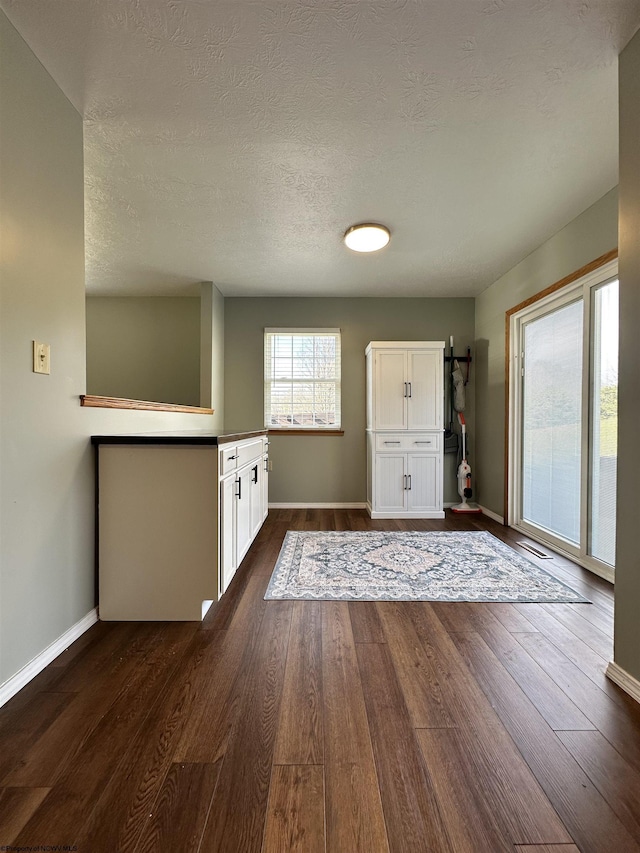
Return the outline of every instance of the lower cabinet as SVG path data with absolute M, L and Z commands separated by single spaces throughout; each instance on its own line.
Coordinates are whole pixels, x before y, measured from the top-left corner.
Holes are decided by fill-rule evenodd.
M 442 501 L 442 457 L 438 440 L 424 435 L 413 436 L 407 435 L 400 440 L 369 432 L 367 441 L 368 469 L 368 511 L 373 518 L 391 517 L 438 518 L 444 517 Z M 411 452 L 409 448 L 433 445 L 433 452 Z M 395 445 L 399 450 L 392 450 Z
M 176 439 L 163 445 L 152 439 L 127 437 L 127 444 L 118 437 L 98 437 L 98 516 L 99 612 L 101 620 L 133 620 L 138 621 L 201 620 L 213 601 L 217 601 L 227 588 L 267 515 L 267 438 L 253 434 L 250 438 L 218 442 Z
M 268 462 L 266 454 L 220 480 L 220 505 L 221 523 L 220 548 L 221 560 L 220 593 L 224 594 L 268 513 L 268 498 L 267 475 Z

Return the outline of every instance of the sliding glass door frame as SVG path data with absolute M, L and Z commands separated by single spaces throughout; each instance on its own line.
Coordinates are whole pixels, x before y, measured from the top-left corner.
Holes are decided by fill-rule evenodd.
M 586 568 L 610 581 L 614 579 L 614 569 L 589 554 L 590 471 L 592 454 L 590 443 L 592 424 L 591 386 L 593 373 L 593 341 L 592 295 L 597 288 L 618 278 L 618 263 L 617 258 L 601 265 L 572 282 L 527 303 L 508 313 L 508 338 L 507 481 L 506 523 L 552 549 L 571 558 Z M 581 418 L 580 503 L 580 544 L 577 546 L 551 532 L 523 519 L 523 416 L 524 394 L 523 351 L 525 327 L 530 322 L 577 301 L 582 301 L 583 315 Z

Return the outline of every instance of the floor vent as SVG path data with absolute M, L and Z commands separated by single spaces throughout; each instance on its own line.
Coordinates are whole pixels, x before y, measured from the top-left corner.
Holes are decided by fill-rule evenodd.
M 517 542 L 518 545 L 536 556 L 541 559 L 553 559 L 552 555 L 545 554 L 536 548 L 525 542 L 519 541 L 521 542 Z

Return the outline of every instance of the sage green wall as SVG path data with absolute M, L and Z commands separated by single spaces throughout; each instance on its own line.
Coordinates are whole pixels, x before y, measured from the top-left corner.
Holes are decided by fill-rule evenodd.
M 638 350 L 638 330 L 640 326 L 640 128 L 640 33 L 637 33 L 621 54 L 619 67 L 620 119 L 620 165 L 619 255 L 620 307 L 620 344 L 618 442 L 620 450 L 617 483 L 617 528 L 614 657 L 616 663 L 640 682 L 640 561 L 637 532 L 640 503 L 638 484 L 640 469 L 637 450 L 638 429 L 640 422 L 640 374 Z
M 200 290 L 200 406 L 213 408 L 218 421 L 223 423 L 224 384 L 224 298 L 213 282 L 202 282 Z
M 475 348 L 477 356 L 476 385 L 476 480 L 479 503 L 501 516 L 505 516 L 504 499 L 505 395 L 505 312 L 511 308 L 617 246 L 617 187 L 598 201 L 528 256 L 476 298 L 475 325 Z
M 340 327 L 342 334 L 342 415 L 344 436 L 272 436 L 270 451 L 274 469 L 270 479 L 270 503 L 358 503 L 366 501 L 365 410 L 365 346 L 372 340 L 446 340 L 454 334 L 457 352 L 472 345 L 474 328 L 474 299 L 327 298 L 225 298 L 225 426 L 242 429 L 263 425 L 263 336 L 265 327 Z M 447 456 L 445 462 L 445 501 L 457 501 L 454 456 Z M 467 390 L 467 411 L 470 435 L 474 435 L 474 371 Z
M 91 394 L 199 406 L 200 402 L 200 298 L 134 297 L 107 297 L 87 296 L 86 308 L 87 393 Z
M 94 473 L 90 434 L 214 428 L 219 425 L 213 417 L 80 408 L 79 395 L 85 393 L 84 185 L 82 120 L 0 10 L 0 552 L 0 686 L 8 680 L 94 608 Z M 51 344 L 51 376 L 37 375 L 31 371 L 32 338 Z

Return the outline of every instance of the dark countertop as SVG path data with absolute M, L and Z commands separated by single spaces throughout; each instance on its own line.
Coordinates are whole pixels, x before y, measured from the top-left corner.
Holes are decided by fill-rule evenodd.
M 215 434 L 208 431 L 181 431 L 132 434 L 104 435 L 91 435 L 91 443 L 96 446 L 105 445 L 216 445 L 267 435 L 267 429 L 263 428 L 247 431 L 236 431 L 224 430 Z

